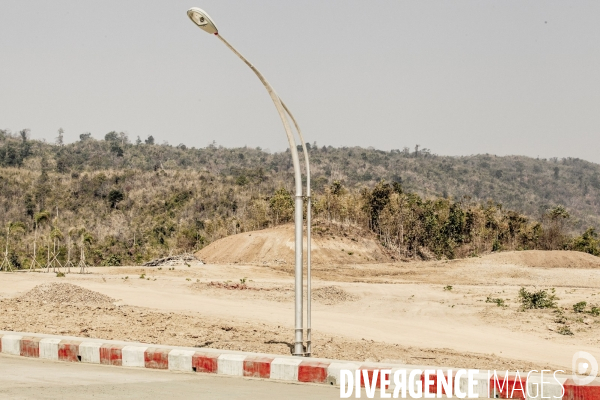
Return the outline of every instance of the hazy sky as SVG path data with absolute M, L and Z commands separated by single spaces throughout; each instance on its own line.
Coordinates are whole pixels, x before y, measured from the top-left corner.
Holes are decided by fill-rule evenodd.
M 283 0 L 243 1 L 213 0 L 100 0 L 0 0 L 0 128 L 15 130 L 30 128 L 33 137 L 53 141 L 59 127 L 64 128 L 66 141 L 74 141 L 86 130 L 98 139 L 111 130 L 127 132 L 132 139 L 153 135 L 158 142 L 203 147 L 214 141 L 225 146 L 259 146 L 276 151 L 288 146 L 284 132 L 270 98 L 254 74 L 217 39 L 192 25 L 185 12 L 192 5 L 205 9 L 216 22 L 221 33 L 262 71 L 296 116 L 308 141 L 335 146 L 371 146 L 385 150 L 418 144 L 439 154 L 460 155 L 479 153 L 512 154 L 546 157 L 578 157 L 600 163 L 600 1 L 515 1 Z

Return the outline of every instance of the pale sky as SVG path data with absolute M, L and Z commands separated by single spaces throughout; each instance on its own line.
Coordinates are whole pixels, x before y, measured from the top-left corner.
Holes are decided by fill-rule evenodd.
M 600 163 L 600 1 L 581 1 L 497 1 L 301 0 L 232 1 L 228 0 L 101 0 L 0 0 L 0 128 L 14 131 L 29 127 L 33 138 L 54 141 L 61 126 L 69 143 L 88 130 L 96 139 L 113 130 L 127 132 L 131 139 L 153 135 L 157 142 L 202 147 L 214 141 L 228 147 L 249 145 L 280 151 L 287 147 L 286 137 L 272 102 L 254 74 L 216 38 L 195 27 L 185 13 L 193 5 L 205 9 L 216 22 L 221 34 L 244 54 L 264 74 L 298 119 L 307 141 L 336 146 L 371 146 L 385 150 L 418 144 L 442 155 L 464 155 L 482 153 L 526 155 L 536 157 L 577 157 Z

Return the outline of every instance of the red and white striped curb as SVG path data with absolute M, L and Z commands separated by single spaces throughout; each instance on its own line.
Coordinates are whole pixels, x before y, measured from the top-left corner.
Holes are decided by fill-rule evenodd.
M 157 369 L 188 372 L 207 373 L 298 382 L 340 385 L 341 370 L 350 370 L 354 376 L 356 370 L 362 370 L 360 386 L 365 387 L 365 380 L 372 382 L 374 371 L 391 370 L 390 374 L 384 377 L 385 388 L 394 389 L 394 383 L 392 377 L 397 370 L 405 370 L 407 375 L 419 368 L 419 380 L 424 393 L 437 393 L 436 377 L 432 375 L 425 385 L 424 369 L 448 371 L 447 368 L 371 363 L 352 362 L 313 358 L 309 359 L 252 353 L 243 353 L 220 350 L 177 347 L 84 338 L 66 337 L 40 334 L 0 331 L 0 353 L 19 356 L 69 362 L 74 362 Z M 531 375 L 528 380 L 523 376 L 520 380 L 514 376 L 499 379 L 504 384 L 502 388 L 486 373 L 475 374 L 476 388 L 480 397 L 510 398 L 513 388 L 518 388 L 514 395 L 518 396 L 523 392 L 519 388 L 529 388 L 528 393 L 537 393 L 542 381 L 542 376 Z M 567 400 L 600 400 L 600 383 L 596 382 L 585 386 L 577 386 L 573 380 L 565 376 L 557 376 L 557 381 L 546 376 L 543 397 Z M 459 380 L 458 388 L 450 387 L 454 395 L 458 392 L 467 393 L 467 376 Z M 378 389 L 382 383 L 382 377 L 380 373 L 373 382 Z M 542 398 L 538 393 L 537 397 L 513 397 L 525 400 Z

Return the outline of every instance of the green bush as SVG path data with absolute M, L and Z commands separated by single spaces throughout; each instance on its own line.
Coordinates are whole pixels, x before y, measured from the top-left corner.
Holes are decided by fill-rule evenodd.
M 559 300 L 554 294 L 555 290 L 552 288 L 552 293 L 548 293 L 548 290 L 544 289 L 536 292 L 531 292 L 527 291 L 523 286 L 519 292 L 519 298 L 521 302 L 523 309 L 533 309 L 556 308 L 556 300 Z
M 587 304 L 584 300 L 573 305 L 573 308 L 574 312 L 578 313 L 582 313 L 584 312 L 587 305 Z

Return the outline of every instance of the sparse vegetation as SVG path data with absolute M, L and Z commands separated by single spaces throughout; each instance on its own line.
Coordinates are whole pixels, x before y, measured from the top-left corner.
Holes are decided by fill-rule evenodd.
M 582 313 L 584 312 L 587 305 L 587 304 L 584 300 L 573 305 L 573 311 L 576 313 Z
M 453 286 L 449 285 L 448 285 L 444 287 L 444 291 L 451 291 L 453 288 Z
M 62 272 L 57 272 L 56 277 L 65 277 L 66 275 Z
M 131 143 L 125 133 L 109 132 L 101 141 L 83 133 L 79 142 L 57 146 L 29 139 L 29 131 L 0 131 L 0 209 L 0 226 L 20 222 L 25 229 L 11 251 L 11 264 L 27 269 L 30 257 L 27 250 L 33 240 L 36 215 L 48 215 L 38 223 L 39 246 L 45 245 L 53 231 L 67 232 L 70 227 L 86 227 L 85 239 L 75 247 L 84 247 L 91 264 L 110 266 L 139 264 L 166 254 L 193 252 L 224 236 L 260 229 L 291 221 L 293 217 L 292 172 L 288 153 L 267 153 L 259 149 L 242 148 L 228 149 L 213 145 L 201 149 L 155 144 L 153 139 Z M 384 245 L 399 258 L 454 258 L 505 250 L 546 249 L 570 249 L 600 255 L 596 231 L 600 226 L 600 166 L 577 159 L 536 160 L 525 157 L 498 157 L 486 155 L 463 157 L 445 157 L 434 155 L 427 149 L 411 152 L 406 149 L 387 152 L 372 149 L 319 147 L 314 144 L 309 149 L 312 162 L 314 219 L 341 221 L 374 231 Z M 58 260 L 64 262 L 67 253 L 66 240 L 58 238 Z M 51 217 L 58 208 L 61 218 Z M 571 204 L 568 211 L 559 204 Z M 39 262 L 43 264 L 43 255 L 40 251 Z M 2 234 L 0 246 L 7 240 Z
M 519 292 L 519 298 L 521 302 L 522 308 L 525 310 L 530 309 L 556 308 L 556 300 L 558 300 L 555 294 L 555 290 L 553 287 L 550 294 L 548 290 L 544 289 L 537 291 L 531 292 L 527 291 L 523 286 Z
M 567 323 L 567 319 L 562 312 L 561 313 L 557 313 L 557 315 L 555 319 L 554 320 L 555 323 L 560 324 L 565 324 Z
M 505 302 L 503 299 L 499 298 L 493 298 L 490 296 L 488 296 L 486 300 L 486 303 L 494 303 L 499 307 L 506 307 Z
M 562 335 L 571 336 L 575 335 L 574 334 L 571 330 L 569 326 L 565 325 L 560 325 L 562 326 L 559 326 L 556 332 Z
M 246 285 L 247 284 L 239 283 L 231 283 L 231 281 L 221 282 L 216 282 L 212 281 L 207 284 L 207 286 L 212 287 L 221 288 L 229 290 L 248 290 L 251 288 Z
M 141 279 L 145 279 L 146 278 L 145 274 L 141 274 L 139 278 Z

